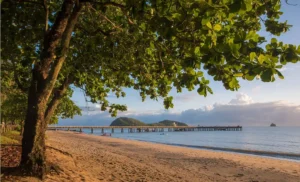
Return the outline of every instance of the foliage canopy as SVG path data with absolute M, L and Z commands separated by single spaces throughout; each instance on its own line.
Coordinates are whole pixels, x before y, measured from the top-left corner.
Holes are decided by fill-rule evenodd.
M 78 2 L 82 5 L 81 13 L 72 33 L 67 57 L 55 83 L 58 88 L 66 77 L 72 77 L 71 84 L 84 90 L 93 102 L 100 102 L 102 111 L 108 109 L 115 115 L 117 110 L 125 110 L 125 107 L 117 104 L 109 104 L 106 98 L 109 92 L 113 92 L 118 96 L 125 96 L 124 87 L 129 87 L 139 90 L 143 101 L 148 94 L 151 99 L 164 98 L 165 108 L 173 107 L 172 97 L 168 97 L 168 93 L 174 86 L 180 93 L 183 87 L 189 90 L 198 89 L 198 93 L 205 96 L 213 92 L 209 86 L 209 82 L 203 75 L 204 69 L 217 81 L 222 81 L 227 90 L 236 90 L 240 87 L 238 77 L 247 80 L 253 80 L 256 76 L 265 82 L 274 81 L 276 73 L 280 78 L 284 78 L 278 69 L 290 62 L 295 63 L 299 60 L 300 48 L 293 45 L 287 45 L 272 38 L 271 42 L 266 43 L 266 39 L 257 33 L 263 28 L 274 35 L 278 36 L 287 31 L 290 27 L 286 22 L 279 22 L 281 0 L 269 0 L 265 1 L 255 0 L 184 0 L 166 1 L 154 0 L 98 1 L 94 0 L 83 0 Z M 30 69 L 40 61 L 41 50 L 45 41 L 44 37 L 45 17 L 40 15 L 48 16 L 46 20 L 49 31 L 54 27 L 57 15 L 62 5 L 60 1 L 43 4 L 37 1 L 32 2 L 14 3 L 5 0 L 2 4 L 2 34 L 7 35 L 2 37 L 2 59 L 6 61 L 13 61 L 16 65 L 16 71 L 20 71 L 18 77 L 25 87 L 30 85 Z M 53 59 L 59 56 L 63 47 L 58 46 Z M 43 9 L 43 5 L 47 5 L 48 13 Z
M 4 65 L 8 64 L 13 66 L 14 81 L 20 90 L 27 94 L 27 107 L 22 144 L 21 166 L 36 174 L 42 175 L 45 170 L 45 130 L 50 120 L 56 115 L 60 108 L 72 108 L 77 110 L 73 102 L 69 100 L 72 94 L 71 86 L 81 88 L 93 103 L 99 102 L 103 111 L 108 110 L 114 117 L 118 110 L 126 110 L 126 106 L 107 102 L 108 93 L 113 93 L 118 97 L 125 96 L 124 88 L 138 89 L 143 100 L 148 96 L 152 99 L 164 98 L 164 104 L 166 108 L 173 107 L 172 100 L 168 93 L 174 86 L 180 93 L 184 87 L 191 91 L 197 89 L 199 94 L 205 96 L 213 92 L 209 85 L 209 80 L 203 76 L 204 70 L 213 77 L 215 81 L 221 81 L 226 89 L 234 91 L 240 88 L 239 79 L 252 80 L 256 77 L 265 82 L 273 82 L 276 76 L 284 78 L 279 69 L 288 63 L 295 63 L 299 61 L 300 46 L 288 45 L 278 41 L 274 38 L 269 42 L 257 33 L 263 28 L 272 35 L 279 36 L 291 27 L 285 22 L 279 22 L 281 0 L 127 0 L 64 0 L 56 1 L 42 0 L 2 0 L 1 5 L 1 46 L 1 59 Z M 61 103 L 70 103 L 59 108 Z

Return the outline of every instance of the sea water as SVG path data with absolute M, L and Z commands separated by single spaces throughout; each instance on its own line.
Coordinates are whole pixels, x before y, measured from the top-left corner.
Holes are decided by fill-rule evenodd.
M 154 132 L 132 133 L 128 133 L 127 129 L 124 129 L 124 133 L 121 133 L 121 130 L 115 129 L 112 137 L 136 140 L 153 142 L 174 145 L 198 148 L 226 149 L 234 151 L 236 149 L 243 151 L 259 151 L 283 154 L 296 154 L 298 160 L 300 160 L 300 127 L 243 127 L 243 131 L 197 131 L 175 132 L 168 132 L 166 128 L 164 132 Z M 101 129 L 94 129 L 94 135 L 101 135 Z M 90 133 L 90 130 L 84 130 L 85 133 Z M 108 129 L 104 132 L 111 133 Z

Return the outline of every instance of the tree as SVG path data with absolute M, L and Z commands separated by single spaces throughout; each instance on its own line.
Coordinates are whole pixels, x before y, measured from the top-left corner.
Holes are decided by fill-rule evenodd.
M 21 133 L 22 133 L 23 124 L 25 119 L 27 107 L 27 94 L 23 92 L 17 86 L 15 79 L 19 81 L 19 78 L 15 76 L 18 71 L 19 70 L 15 69 L 12 62 L 4 62 L 6 63 L 1 62 L 1 66 L 3 70 L 1 72 L 1 123 L 3 122 L 7 123 L 20 125 Z M 66 118 L 73 118 L 74 115 L 81 115 L 81 111 L 79 107 L 75 105 L 69 97 L 71 96 L 73 91 L 69 90 L 63 98 L 51 119 L 50 119 L 48 124 L 54 124 L 58 122 L 59 117 L 63 119 Z
M 284 78 L 278 69 L 288 63 L 295 63 L 299 61 L 300 47 L 279 42 L 274 37 L 269 44 L 258 32 L 264 26 L 267 31 L 274 35 L 278 36 L 287 31 L 290 27 L 287 22 L 279 23 L 281 0 L 183 0 L 164 1 L 160 0 L 83 0 L 43 1 L 27 0 L 21 1 L 3 0 L 2 5 L 2 52 L 3 60 L 15 62 L 23 70 L 17 78 L 24 78 L 19 85 L 20 89 L 28 92 L 28 104 L 23 139 L 23 145 L 21 165 L 24 169 L 32 170 L 34 174 L 43 175 L 45 163 L 45 145 L 44 136 L 48 121 L 53 115 L 62 97 L 71 85 L 81 88 L 94 103 L 98 102 L 102 105 L 101 109 L 116 115 L 118 110 L 126 110 L 126 106 L 110 103 L 105 99 L 111 91 L 118 96 L 125 96 L 124 87 L 138 89 L 143 100 L 149 95 L 151 99 L 164 98 L 164 104 L 166 108 L 173 107 L 172 98 L 167 95 L 173 86 L 180 93 L 183 87 L 191 90 L 198 89 L 198 93 L 205 96 L 212 91 L 203 75 L 204 69 L 217 81 L 221 81 L 227 90 L 237 90 L 239 86 L 239 79 L 253 80 L 256 76 L 265 82 L 275 81 L 275 75 Z M 261 47 L 266 43 L 265 48 Z

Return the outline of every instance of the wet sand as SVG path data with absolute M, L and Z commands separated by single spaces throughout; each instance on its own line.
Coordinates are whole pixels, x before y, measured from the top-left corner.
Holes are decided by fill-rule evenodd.
M 299 182 L 300 176 L 300 163 L 291 161 L 232 153 L 196 149 L 173 146 L 121 139 L 69 132 L 57 131 L 48 131 L 47 134 L 47 148 L 48 161 L 57 165 L 63 170 L 57 175 L 47 175 L 46 181 L 145 181 L 190 181 L 194 182 L 199 181 L 253 181 L 270 181 L 274 182 L 278 181 Z

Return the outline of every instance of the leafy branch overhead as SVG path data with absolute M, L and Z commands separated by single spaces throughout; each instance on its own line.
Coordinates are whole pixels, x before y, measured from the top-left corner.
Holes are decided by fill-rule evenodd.
M 92 102 L 102 104 L 101 110 L 109 110 L 114 116 L 118 110 L 126 110 L 125 106 L 109 103 L 107 99 L 109 93 L 113 92 L 118 97 L 125 96 L 124 88 L 133 88 L 139 91 L 143 100 L 148 96 L 152 99 L 164 98 L 166 108 L 173 107 L 172 98 L 167 95 L 174 86 L 179 93 L 184 88 L 191 90 L 197 89 L 199 94 L 205 96 L 209 93 L 213 93 L 208 80 L 204 76 L 205 71 L 217 81 L 221 81 L 226 89 L 234 91 L 240 88 L 239 79 L 252 80 L 259 77 L 263 82 L 272 82 L 277 77 L 284 78 L 279 69 L 288 63 L 295 63 L 299 61 L 300 47 L 295 45 L 288 45 L 278 41 L 274 38 L 269 42 L 257 33 L 263 28 L 276 37 L 289 30 L 291 26 L 286 22 L 279 22 L 281 0 L 183 0 L 164 1 L 160 0 L 118 0 L 114 1 L 86 0 L 70 1 L 72 13 L 63 16 L 72 16 L 77 10 L 79 14 L 72 26 L 69 42 L 63 43 L 64 37 L 51 47 L 46 47 L 47 41 L 55 40 L 54 31 L 59 25 L 57 21 L 58 14 L 63 11 L 61 2 L 45 1 L 4 1 L 2 3 L 2 34 L 7 36 L 2 36 L 2 59 L 10 62 L 13 57 L 17 67 L 14 71 L 18 74 L 17 80 L 24 87 L 30 86 L 30 72 L 34 66 L 39 65 L 47 67 L 41 79 L 49 79 L 57 63 L 62 65 L 52 88 L 61 88 L 66 78 L 71 78 L 65 87 L 75 86 L 83 89 Z M 50 53 L 52 51 L 47 64 L 40 60 L 40 56 Z M 53 99 L 55 91 L 48 96 Z M 61 58 L 66 59 L 59 63 Z

